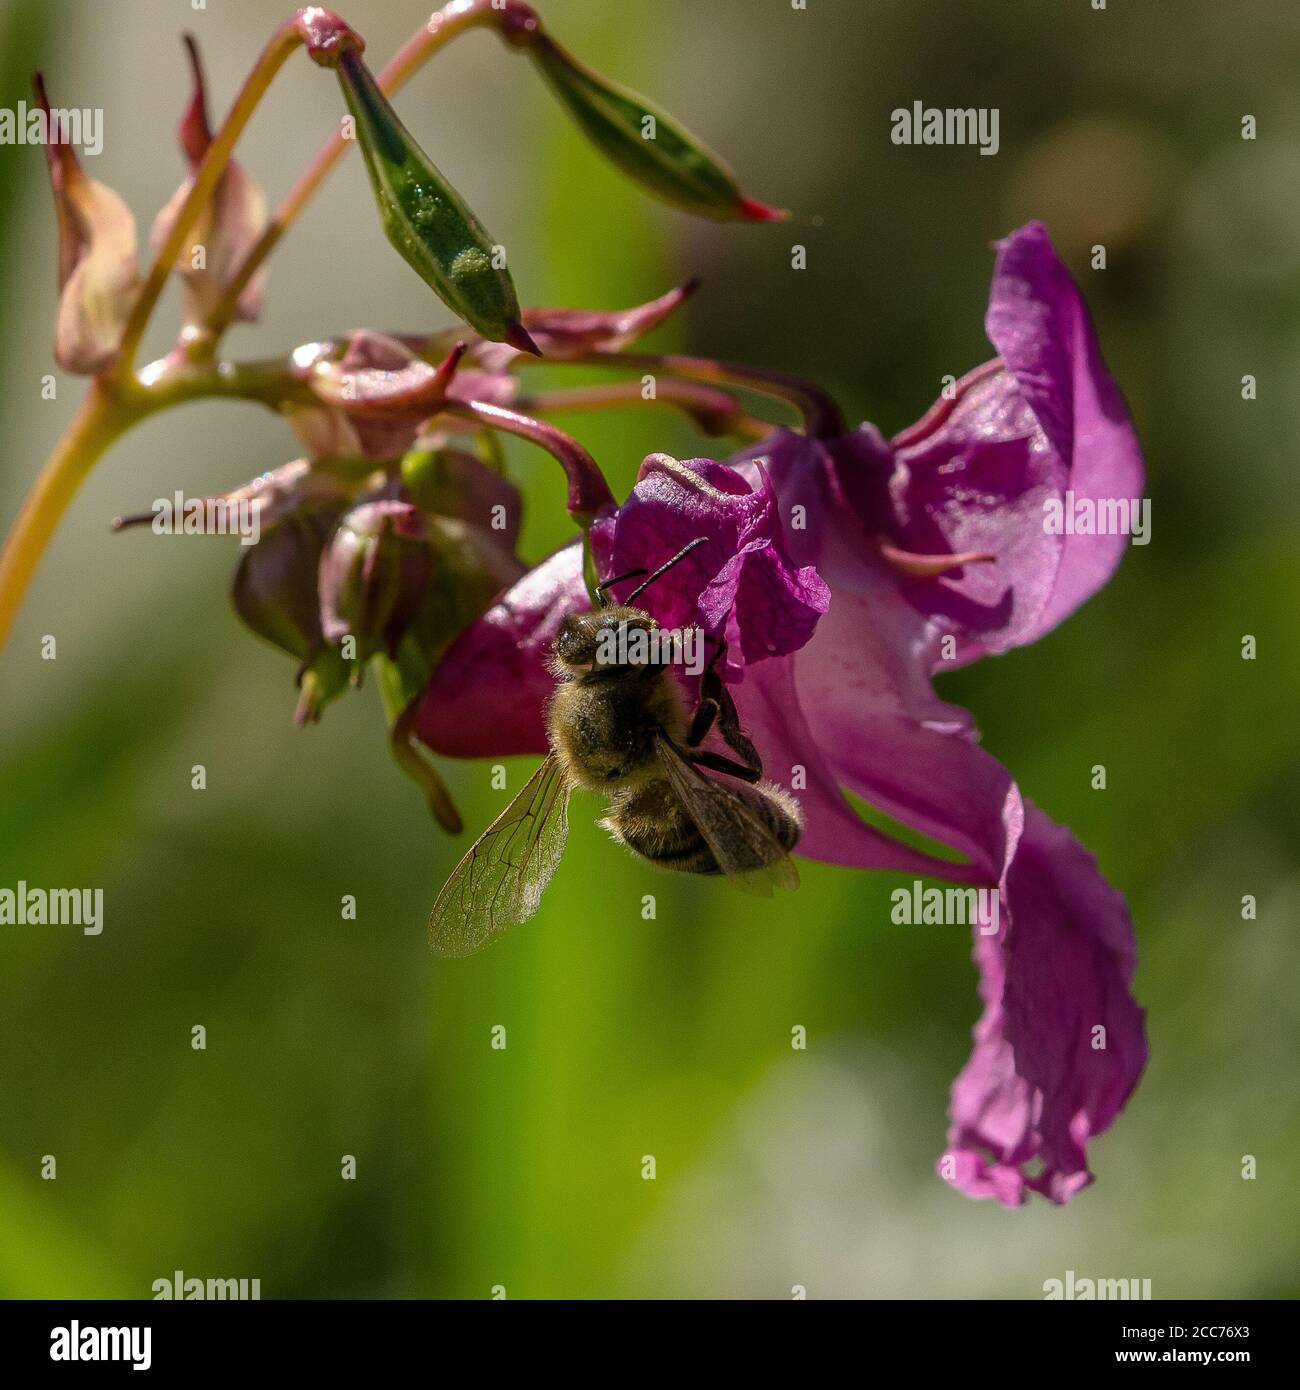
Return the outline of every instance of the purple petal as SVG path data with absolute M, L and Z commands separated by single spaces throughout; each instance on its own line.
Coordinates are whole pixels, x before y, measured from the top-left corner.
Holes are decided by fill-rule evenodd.
M 1110 578 L 1128 540 L 1125 536 L 1048 535 L 1043 505 L 1072 493 L 1076 502 L 1140 498 L 1144 482 L 1141 455 L 1123 398 L 1105 366 L 1086 305 L 1040 223 L 1031 223 L 1000 243 L 985 327 L 1002 360 L 972 372 L 919 423 L 895 438 L 897 470 L 890 489 L 896 506 L 895 536 L 902 548 L 923 553 L 993 552 L 995 564 L 967 566 L 955 575 L 907 584 L 908 597 L 923 611 L 937 615 L 962 639 L 961 660 L 1027 643 L 1048 631 Z
M 952 1183 L 969 1196 L 995 1197 L 1005 1205 L 1018 1205 L 1032 1189 L 1061 1204 L 1093 1180 L 1087 1166 L 1087 1141 L 1107 1128 L 1135 1088 L 1147 1059 L 1143 1012 L 1129 993 L 1136 963 L 1133 929 L 1124 900 L 1101 876 L 1094 860 L 1070 833 L 1027 802 L 1024 832 L 1002 887 L 1002 928 L 998 936 L 977 936 L 974 955 L 980 970 L 984 1013 L 974 1031 L 975 1050 L 953 1087 L 949 1153 Z
M 434 670 L 420 703 L 416 728 L 421 741 L 437 753 L 461 757 L 496 757 L 548 751 L 543 709 L 556 683 L 545 662 L 564 617 L 590 608 L 582 578 L 580 542 L 572 542 L 515 583 L 489 611 L 456 639 Z
M 732 654 L 750 662 L 788 653 L 805 644 L 829 602 L 829 592 L 813 567 L 795 568 L 788 559 L 775 493 L 764 475 L 751 482 L 734 469 L 706 458 L 681 463 L 665 455 L 650 455 L 644 462 L 631 495 L 617 516 L 609 565 L 615 575 L 635 569 L 653 571 L 696 539 L 705 541 L 648 589 L 641 600 L 662 625 L 672 627 L 700 624 L 708 633 L 738 635 L 740 652 Z
M 796 677 L 805 653 L 755 664 L 734 691 L 741 722 L 764 759 L 764 775 L 786 787 L 798 801 L 805 816 L 805 827 L 796 852 L 801 856 L 823 862 L 938 877 L 972 883 L 989 881 L 985 863 L 958 865 L 909 846 L 864 821 L 845 798 L 840 788 L 844 779 L 839 753 L 826 735 L 819 706 L 806 697 Z M 959 829 L 951 832 L 952 840 L 967 839 L 985 861 L 1003 853 L 1018 831 L 1019 800 L 1006 774 L 998 787 L 992 777 L 978 799 L 982 808 L 992 800 L 1004 820 L 979 826 L 963 836 Z M 890 747 L 886 736 L 869 747 L 866 757 L 884 755 L 885 759 L 906 755 L 909 750 Z M 958 760 L 962 750 L 974 747 L 950 735 L 943 742 L 953 745 Z M 976 816 L 955 808 L 951 814 L 958 823 Z M 936 830 L 940 825 L 932 814 L 927 819 Z M 961 777 L 953 776 L 948 785 L 961 784 Z M 855 731 L 853 740 L 868 748 Z

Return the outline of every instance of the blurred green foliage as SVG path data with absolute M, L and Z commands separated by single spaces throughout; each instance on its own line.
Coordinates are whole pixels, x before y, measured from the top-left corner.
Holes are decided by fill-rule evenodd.
M 1092 1151 L 1098 1182 L 1066 1209 L 976 1206 L 946 1190 L 931 1171 L 977 1006 L 968 942 L 957 933 L 889 925 L 890 879 L 808 864 L 798 899 L 758 904 L 713 885 L 652 876 L 608 843 L 579 796 L 569 854 L 535 921 L 478 958 L 439 963 L 424 948 L 426 909 L 456 855 L 386 757 L 376 692 L 343 699 L 316 729 L 294 731 L 289 665 L 238 628 L 222 590 L 236 557 L 222 540 L 177 546 L 106 534 L 106 517 L 159 491 L 239 480 L 292 454 L 281 425 L 222 405 L 198 407 L 119 445 L 66 522 L 0 667 L 0 884 L 103 885 L 106 930 L 0 927 L 0 1294 L 139 1297 L 170 1272 L 262 1279 L 263 1296 L 737 1295 L 1033 1297 L 1062 1274 L 1151 1278 L 1156 1296 L 1295 1295 L 1300 1204 L 1297 803 L 1297 393 L 1300 352 L 1300 27 L 1292 7 L 1255 3 L 1064 5 L 752 0 L 646 0 L 634 7 L 541 0 L 552 29 L 578 56 L 660 101 L 729 158 L 749 193 L 798 210 L 785 227 L 713 227 L 653 206 L 615 176 L 510 56 L 475 38 L 397 102 L 414 134 L 504 237 L 525 303 L 630 305 L 695 272 L 706 288 L 659 342 L 816 376 L 889 432 L 919 416 L 941 382 L 987 357 L 981 322 L 994 236 L 1042 215 L 1082 282 L 1147 447 L 1154 534 L 1101 596 L 1039 645 L 960 673 L 943 692 L 976 711 L 988 746 L 1055 817 L 1072 825 L 1134 908 L 1153 1062 L 1129 1110 Z M 88 0 L 8 4 L 1 15 L 0 103 L 15 106 L 36 63 L 54 73 L 56 102 L 105 105 L 108 142 L 95 175 L 164 201 L 181 169 L 163 136 L 183 103 L 183 78 L 150 75 L 183 21 L 216 49 L 225 94 L 263 41 L 269 15 L 251 0 L 191 14 L 154 0 L 130 8 L 112 45 Z M 0 232 L 2 517 L 7 523 L 82 387 L 61 379 L 57 404 L 38 402 L 54 307 L 52 226 L 36 150 L 0 147 Z M 357 166 L 295 232 L 269 283 L 284 315 L 235 339 L 237 352 L 271 352 L 349 321 L 409 329 L 443 322 L 375 231 Z M 333 117 L 327 93 L 298 73 L 240 152 L 278 194 Z M 1002 152 L 892 147 L 889 110 L 915 101 L 1000 107 Z M 663 414 L 574 420 L 621 495 L 645 452 L 707 453 L 712 446 Z M 541 455 L 512 446 L 510 464 L 529 501 L 525 547 L 537 557 L 567 536 L 558 471 Z M 358 0 L 345 11 L 381 59 L 423 16 L 421 5 Z M 448 770 L 470 828 L 502 804 L 483 764 Z M 60 635 L 57 662 L 38 657 L 45 632 Z M 1107 270 L 1087 268 L 1093 242 L 1106 242 Z M 791 243 L 808 246 L 808 270 L 790 269 Z M 1259 400 L 1241 400 L 1242 374 L 1258 376 Z M 322 260 L 340 274 L 302 287 Z M 540 367 L 538 383 L 583 378 Z

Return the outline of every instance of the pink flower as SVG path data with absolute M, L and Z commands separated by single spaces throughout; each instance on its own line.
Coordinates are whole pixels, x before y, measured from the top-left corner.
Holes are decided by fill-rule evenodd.
M 824 440 L 782 431 L 726 464 L 647 460 L 629 503 L 597 524 L 596 554 L 605 575 L 654 566 L 697 535 L 709 541 L 643 596 L 649 611 L 667 625 L 694 623 L 729 639 L 729 678 L 742 723 L 764 759 L 765 775 L 795 791 L 807 821 L 797 852 L 826 862 L 930 876 L 999 891 L 997 934 L 975 934 L 984 1009 L 970 1060 L 953 1088 L 949 1149 L 939 1169 L 961 1192 L 1017 1205 L 1031 1189 L 1062 1203 L 1090 1181 L 1086 1143 L 1110 1124 L 1135 1086 L 1147 1059 L 1142 1012 L 1130 994 L 1136 954 L 1126 905 L 1073 836 L 1024 799 L 1009 772 L 978 746 L 971 715 L 937 697 L 933 672 L 1035 640 L 1102 585 L 1118 563 L 1125 537 L 1055 535 L 1045 524 L 1044 503 L 1066 497 L 1137 499 L 1143 484 L 1141 457 L 1123 401 L 1102 360 L 1084 303 L 1039 224 L 1001 242 L 986 325 L 1001 358 L 965 376 L 953 396 L 890 442 L 872 426 Z M 552 686 L 543 659 L 565 614 L 587 608 L 576 544 L 525 576 L 454 643 L 433 674 L 419 711 L 419 735 L 435 750 L 465 757 L 545 750 L 542 706 Z M 864 822 L 844 791 L 961 855 L 958 863 L 923 852 Z

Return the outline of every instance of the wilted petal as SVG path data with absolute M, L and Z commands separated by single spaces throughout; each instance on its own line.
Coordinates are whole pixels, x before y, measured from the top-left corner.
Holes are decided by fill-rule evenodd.
M 188 328 L 203 324 L 233 281 L 235 274 L 267 226 L 267 203 L 259 184 L 238 161 L 231 160 L 222 171 L 210 198 L 193 223 L 174 266 L 186 284 L 182 320 Z M 196 43 L 187 36 L 186 45 L 191 64 L 193 83 L 192 99 L 178 126 L 178 136 L 191 172 L 155 219 L 149 240 L 156 251 L 166 240 L 193 185 L 195 172 L 211 141 L 203 70 Z M 265 268 L 259 270 L 240 294 L 234 318 L 254 322 L 261 310 L 265 282 Z
M 335 358 L 330 344 L 306 345 L 294 354 L 295 371 L 333 415 L 340 416 L 347 422 L 347 430 L 335 421 L 313 419 L 309 413 L 300 420 L 299 435 L 318 458 L 330 456 L 319 451 L 344 446 L 354 437 L 360 451 L 370 458 L 388 460 L 411 449 L 424 423 L 438 412 L 452 393 L 462 349 L 458 348 L 436 368 L 395 337 L 364 329 L 353 332 L 341 357 Z M 481 389 L 485 394 L 494 394 L 495 380 L 476 373 L 475 380 L 461 383 L 461 390 Z
M 230 509 L 246 503 L 256 509 L 260 528 L 265 531 L 291 513 L 300 509 L 319 513 L 336 513 L 346 505 L 351 488 L 347 480 L 325 469 L 313 467 L 307 459 L 299 459 L 263 473 L 248 482 L 226 492 L 205 498 L 205 503 L 220 503 Z
M 1147 1058 L 1143 1013 L 1129 991 L 1136 964 L 1133 929 L 1124 900 L 1101 876 L 1094 860 L 1066 829 L 1055 824 L 1036 807 L 1026 803 L 1024 832 L 1003 884 L 1000 934 L 976 937 L 975 958 L 980 970 L 984 1013 L 975 1029 L 975 1050 L 953 1087 L 949 1153 L 953 1184 L 972 1197 L 994 1196 L 1005 1205 L 1017 1205 L 1031 1189 L 1061 1204 L 1091 1181 L 1086 1150 L 1089 1138 L 1106 1130 L 1135 1088 Z
M 564 360 L 596 350 L 615 351 L 624 348 L 655 328 L 695 292 L 699 282 L 693 280 L 649 302 L 623 310 L 608 311 L 553 308 L 529 308 L 522 313 L 523 324 L 546 360 Z M 484 341 L 471 349 L 474 360 L 488 371 L 502 371 L 521 354 L 510 345 Z
M 56 321 L 54 355 L 59 365 L 69 372 L 94 375 L 108 366 L 116 352 L 138 289 L 135 222 L 128 206 L 112 189 L 86 176 L 61 124 L 52 120 L 42 78 L 36 80 L 37 101 L 45 115 L 48 135 L 45 150 L 58 221 L 60 294 Z
M 364 451 L 357 431 L 342 412 L 323 405 L 294 405 L 285 413 L 288 423 L 296 438 L 311 460 L 322 463 L 362 456 Z

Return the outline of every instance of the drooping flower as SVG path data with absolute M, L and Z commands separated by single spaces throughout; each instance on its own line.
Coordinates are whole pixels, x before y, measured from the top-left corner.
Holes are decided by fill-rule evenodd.
M 728 669 L 740 718 L 774 781 L 794 786 L 807 823 L 797 852 L 826 862 L 928 875 L 999 890 L 998 932 L 975 936 L 984 1010 L 972 1057 L 954 1087 L 949 1145 L 939 1169 L 960 1191 L 1016 1205 L 1030 1189 L 1062 1203 L 1090 1181 L 1086 1142 L 1108 1127 L 1136 1084 L 1147 1059 L 1142 1012 L 1129 994 L 1135 960 L 1132 926 L 1124 903 L 1073 836 L 1023 799 L 1011 775 L 976 743 L 972 717 L 937 697 L 930 680 L 936 670 L 1033 641 L 1101 586 L 1118 563 L 1124 537 L 1056 535 L 1045 524 L 1044 504 L 1055 497 L 1137 498 L 1143 467 L 1131 421 L 1101 358 L 1085 305 L 1041 227 L 1035 223 L 1000 244 L 987 325 L 1001 359 L 971 373 L 917 425 L 888 442 L 873 426 L 821 440 L 782 431 L 729 462 L 745 488 L 717 488 L 717 464 L 691 464 L 704 485 L 771 510 L 781 558 L 780 584 L 764 583 L 793 636 L 774 653 L 757 651 L 773 615 L 763 604 L 730 603 L 725 620 L 729 642 L 746 659 Z M 534 570 L 454 643 L 432 677 L 419 712 L 420 737 L 447 754 L 483 756 L 544 749 L 545 649 L 565 613 L 587 606 L 574 546 Z M 694 528 L 733 553 L 717 570 L 717 547 L 700 547 L 713 572 L 683 563 L 646 604 L 677 621 L 716 622 L 710 596 L 728 596 L 744 533 L 694 506 L 697 492 L 664 486 L 652 467 L 627 506 L 602 524 L 610 562 L 632 558 L 640 509 L 657 508 L 641 535 L 662 534 L 649 559 L 657 562 Z M 861 819 L 844 792 L 959 854 L 957 863 L 917 850 Z M 801 618 L 794 575 L 820 575 L 832 597 L 824 616 Z

